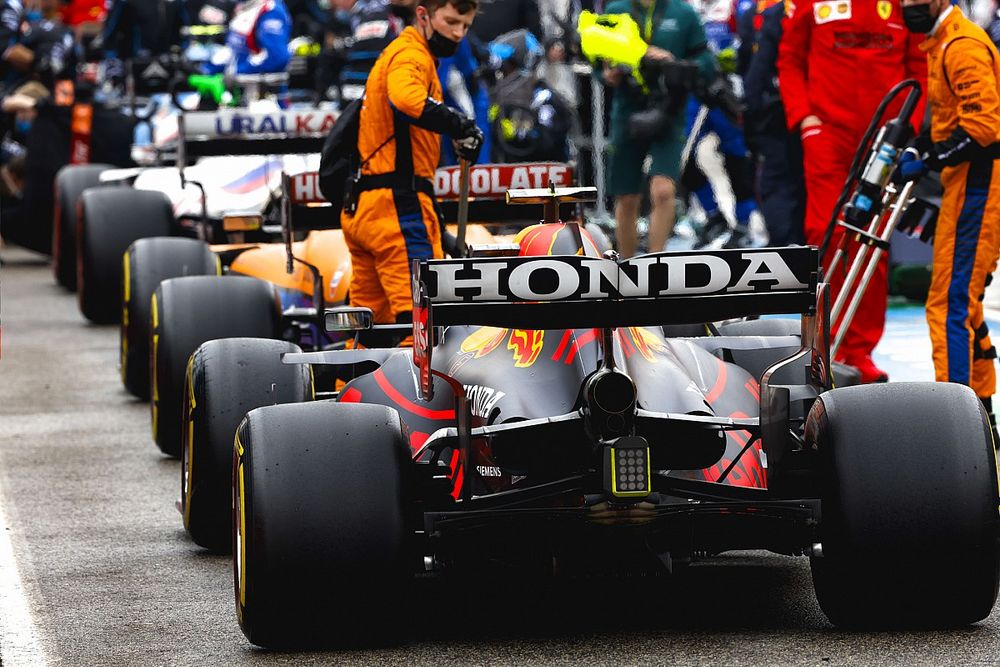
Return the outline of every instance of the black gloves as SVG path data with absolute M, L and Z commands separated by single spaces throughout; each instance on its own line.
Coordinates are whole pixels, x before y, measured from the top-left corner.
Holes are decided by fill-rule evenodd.
M 482 132 L 472 119 L 466 118 L 467 123 L 462 127 L 464 136 L 460 138 L 454 138 L 453 145 L 455 152 L 463 159 L 474 164 L 477 160 L 484 141 L 484 136 Z
M 913 148 L 920 152 L 927 167 L 934 171 L 939 171 L 944 167 L 952 167 L 987 155 L 988 149 L 982 147 L 959 125 L 946 139 L 938 142 L 932 142 L 928 131 L 923 132 L 913 141 Z
M 422 114 L 419 118 L 412 120 L 413 124 L 436 133 L 447 135 L 453 139 L 456 152 L 464 159 L 474 162 L 478 156 L 484 140 L 483 134 L 476 124 L 474 120 L 432 98 L 427 98 Z
M 976 158 L 983 148 L 959 125 L 944 141 L 934 143 L 931 149 L 929 164 L 939 169 L 945 166 L 954 166 Z

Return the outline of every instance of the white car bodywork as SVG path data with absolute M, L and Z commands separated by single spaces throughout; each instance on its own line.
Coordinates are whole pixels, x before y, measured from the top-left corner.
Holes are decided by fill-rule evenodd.
M 223 155 L 202 157 L 194 164 L 183 167 L 185 184 L 181 182 L 181 167 L 143 167 L 107 170 L 101 174 L 101 182 L 131 181 L 136 189 L 164 192 L 172 203 L 175 216 L 199 216 L 203 213 L 201 184 L 207 197 L 205 211 L 210 219 L 220 219 L 226 211 L 262 211 L 273 194 L 280 189 L 282 172 L 293 174 L 316 171 L 319 167 L 319 153 L 279 155 Z M 252 141 L 302 137 L 322 137 L 328 132 L 337 114 L 329 109 L 300 109 L 282 110 L 269 105 L 256 104 L 250 109 L 223 109 L 211 112 L 189 111 L 184 113 L 185 140 L 188 145 L 210 140 Z M 153 144 L 151 153 L 176 145 L 180 135 L 177 111 L 157 114 L 153 121 Z

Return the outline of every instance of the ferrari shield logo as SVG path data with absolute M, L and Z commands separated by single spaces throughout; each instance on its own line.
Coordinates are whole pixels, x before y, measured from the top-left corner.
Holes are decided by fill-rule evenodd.
M 880 17 L 884 20 L 888 20 L 892 12 L 892 5 L 890 0 L 878 0 L 877 5 L 877 12 Z

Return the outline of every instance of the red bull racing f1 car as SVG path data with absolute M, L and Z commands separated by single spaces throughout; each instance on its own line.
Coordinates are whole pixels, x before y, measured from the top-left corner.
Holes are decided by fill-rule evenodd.
M 650 254 L 623 260 L 610 251 L 601 255 L 580 225 L 549 222 L 520 232 L 513 246 L 473 247 L 468 257 L 415 263 L 413 348 L 337 350 L 276 355 L 241 338 L 240 371 L 302 386 L 300 403 L 269 405 L 251 410 L 237 430 L 233 466 L 235 592 L 239 621 L 250 642 L 265 646 L 387 638 L 405 600 L 404 585 L 417 573 L 442 572 L 503 561 L 567 573 L 605 571 L 673 572 L 697 558 L 735 549 L 762 549 L 810 557 L 818 602 L 832 623 L 846 627 L 950 626 L 975 622 L 991 613 L 999 581 L 997 472 L 990 430 L 979 400 L 964 386 L 926 383 L 833 387 L 829 353 L 828 290 L 818 274 L 817 249 L 801 247 Z M 331 309 L 326 315 L 329 329 L 377 330 L 363 309 Z M 335 368 L 347 380 L 336 393 L 314 395 L 311 367 Z M 513 200 L 532 201 L 590 195 L 585 189 L 512 191 Z M 716 326 L 713 322 L 776 313 L 799 314 L 800 320 L 746 319 Z

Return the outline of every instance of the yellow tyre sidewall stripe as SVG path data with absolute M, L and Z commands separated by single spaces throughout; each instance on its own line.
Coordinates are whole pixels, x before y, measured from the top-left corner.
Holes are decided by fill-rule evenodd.
M 151 405 L 151 414 L 152 432 L 154 440 L 157 436 L 158 414 L 158 374 L 157 370 L 158 362 L 158 340 L 159 336 L 158 327 L 158 306 L 155 292 L 151 298 L 152 340 L 151 346 L 152 350 L 151 359 L 151 384 L 152 388 Z
M 187 441 L 185 445 L 185 455 L 182 473 L 182 496 L 183 520 L 186 528 L 190 528 L 191 503 L 193 483 L 194 433 L 196 400 L 193 373 L 195 356 L 193 353 L 189 358 L 186 373 L 188 389 L 187 430 Z
M 236 507 L 238 514 L 237 521 L 236 552 L 234 556 L 236 565 L 239 569 L 237 579 L 238 588 L 237 611 L 240 621 L 243 622 L 244 609 L 246 605 L 246 564 L 247 560 L 246 537 L 246 498 L 244 448 L 237 433 L 234 440 L 234 445 L 238 462 L 237 469 Z
M 120 333 L 121 347 L 120 370 L 122 381 L 125 382 L 127 370 L 128 343 L 129 317 L 130 285 L 130 260 L 129 253 L 127 250 L 123 255 L 123 294 L 122 317 Z

